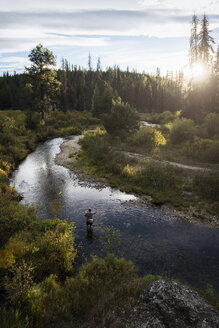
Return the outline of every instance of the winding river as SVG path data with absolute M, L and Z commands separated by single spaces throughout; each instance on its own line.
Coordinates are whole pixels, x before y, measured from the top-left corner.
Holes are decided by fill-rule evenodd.
M 127 259 L 132 260 L 136 265 L 140 274 L 162 274 L 179 279 L 201 288 L 208 283 L 212 284 L 219 295 L 219 234 L 217 230 L 198 224 L 191 224 L 173 215 L 166 209 L 151 207 L 135 202 L 136 197 L 108 187 L 102 187 L 95 183 L 88 183 L 84 181 L 79 181 L 76 174 L 66 168 L 55 164 L 55 157 L 60 151 L 60 146 L 63 142 L 64 138 L 56 138 L 40 145 L 22 162 L 12 176 L 11 183 L 22 197 L 22 204 L 29 204 L 35 203 L 40 219 L 59 217 L 75 223 L 76 242 L 81 244 L 81 253 L 88 258 L 92 254 L 103 255 L 104 227 L 114 227 L 118 232 L 117 238 L 120 234 L 121 241 L 118 252 Z M 99 208 L 95 218 L 93 233 L 87 235 L 84 212 L 88 207 Z

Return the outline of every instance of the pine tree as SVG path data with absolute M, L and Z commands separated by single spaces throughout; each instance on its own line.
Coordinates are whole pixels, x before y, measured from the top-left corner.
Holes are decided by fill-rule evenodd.
M 92 69 L 92 62 L 91 55 L 89 52 L 88 59 L 88 68 L 90 72 Z
M 102 99 L 100 95 L 100 91 L 97 83 L 95 86 L 93 97 L 92 100 L 92 111 L 94 116 L 99 117 L 102 111 Z
M 56 66 L 55 57 L 51 51 L 39 44 L 29 53 L 29 58 L 32 63 L 31 68 L 26 68 L 33 92 L 33 98 L 34 102 L 33 105 L 37 111 L 41 112 L 42 119 L 44 119 L 44 113 L 53 107 L 57 101 L 57 96 L 60 90 L 60 83 L 57 79 L 57 73 L 49 67 Z
M 198 60 L 198 21 L 199 23 L 198 17 L 194 14 L 192 19 L 191 28 L 190 45 L 189 58 L 190 56 L 190 66 L 192 67 L 194 63 L 196 63 Z
M 219 46 L 218 46 L 216 54 L 214 66 L 214 70 L 217 77 L 218 76 L 219 78 Z
M 207 66 L 210 66 L 211 60 L 211 53 L 215 52 L 212 45 L 215 43 L 214 38 L 210 36 L 210 32 L 211 32 L 208 27 L 209 25 L 209 23 L 206 15 L 204 14 L 201 24 L 201 29 L 199 35 L 199 57 L 202 62 Z
M 103 109 L 104 113 L 110 113 L 112 107 L 113 91 L 113 90 L 110 84 L 106 82 L 105 85 L 104 91 L 103 94 Z
M 219 112 L 219 45 L 217 50 L 215 64 L 214 70 L 215 68 L 216 84 L 216 95 L 215 110 L 218 114 Z
M 101 69 L 101 62 L 100 57 L 98 57 L 97 66 L 97 71 L 100 71 Z

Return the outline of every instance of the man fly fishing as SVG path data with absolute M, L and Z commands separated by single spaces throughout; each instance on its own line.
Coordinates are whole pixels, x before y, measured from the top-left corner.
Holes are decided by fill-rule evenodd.
M 87 220 L 86 219 L 87 229 L 91 229 L 93 224 L 93 214 L 94 216 L 97 212 L 97 207 L 96 209 L 95 213 L 94 211 L 93 213 L 91 208 L 89 208 L 88 211 L 85 211 L 85 216 Z

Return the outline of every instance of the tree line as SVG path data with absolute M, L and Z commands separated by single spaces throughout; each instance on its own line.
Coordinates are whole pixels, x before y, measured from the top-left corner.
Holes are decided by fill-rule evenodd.
M 100 92 L 100 94 L 109 93 L 113 90 L 114 95 L 119 96 L 125 103 L 127 102 L 141 112 L 160 112 L 167 110 L 173 111 L 177 108 L 181 108 L 183 104 L 183 74 L 180 72 L 175 75 L 171 72 L 162 77 L 158 68 L 156 74 L 137 73 L 136 71 L 129 72 L 129 70 L 123 71 L 117 66 L 112 68 L 110 66 L 105 72 L 100 69 L 95 70 L 87 69 L 83 69 L 77 66 L 72 66 L 68 61 L 63 59 L 62 67 L 54 72 L 57 76 L 57 80 L 61 83 L 60 90 L 56 96 L 56 107 L 63 111 L 79 110 L 80 111 L 92 109 L 92 102 L 94 94 Z M 33 107 L 31 92 L 29 82 L 30 77 L 27 73 L 10 75 L 7 73 L 0 77 L 0 109 L 8 109 L 12 108 L 17 109 L 27 110 Z
M 71 65 L 67 60 L 63 59 L 60 69 L 55 69 L 55 56 L 51 51 L 39 44 L 30 52 L 31 68 L 26 68 L 25 73 L 10 75 L 6 72 L 0 79 L 0 109 L 19 109 L 27 111 L 40 111 L 43 119 L 45 111 L 58 109 L 64 112 L 69 111 L 92 111 L 97 117 L 110 111 L 112 106 L 112 99 L 120 98 L 123 102 L 128 104 L 139 112 L 153 113 L 161 113 L 165 111 L 174 112 L 181 109 L 184 116 L 198 121 L 203 119 L 210 112 L 219 112 L 219 81 L 219 49 L 213 58 L 213 48 L 214 40 L 210 34 L 208 18 L 203 16 L 200 31 L 198 29 L 199 20 L 195 14 L 192 19 L 189 56 L 191 68 L 200 61 L 207 67 L 207 74 L 204 82 L 199 83 L 193 78 L 187 83 L 183 72 L 168 72 L 165 77 L 161 75 L 158 67 L 155 74 L 141 73 L 127 69 L 123 71 L 117 66 L 107 68 L 104 72 L 101 68 L 101 61 L 99 57 L 96 68 L 92 69 L 92 59 L 90 53 L 88 59 L 88 69 L 75 65 Z

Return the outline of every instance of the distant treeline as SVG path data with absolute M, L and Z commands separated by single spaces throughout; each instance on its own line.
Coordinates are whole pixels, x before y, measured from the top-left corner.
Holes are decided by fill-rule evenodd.
M 105 71 L 98 69 L 94 70 L 90 69 L 82 69 L 76 66 L 72 66 L 64 59 L 62 67 L 56 71 L 58 80 L 61 82 L 61 86 L 57 101 L 53 108 L 66 112 L 74 110 L 83 111 L 91 111 L 95 96 L 107 94 L 115 98 L 120 97 L 123 102 L 127 102 L 140 112 L 153 113 L 161 113 L 165 111 L 174 112 L 178 110 L 182 110 L 183 116 L 190 118 L 198 122 L 202 121 L 207 114 L 213 112 L 219 113 L 219 92 L 218 71 L 218 67 L 201 83 L 195 83 L 191 81 L 186 86 L 184 77 L 182 72 L 174 74 L 170 73 L 163 77 L 158 68 L 156 74 L 138 73 L 134 71 L 121 71 L 119 67 L 109 68 Z M 10 75 L 6 72 L 0 79 L 0 109 L 10 109 L 33 110 L 33 100 L 28 87 L 28 73 Z M 103 113 L 105 112 L 103 107 Z
M 67 61 L 63 60 L 62 68 L 57 71 L 57 75 L 58 79 L 61 83 L 61 92 L 59 98 L 58 106 L 62 111 L 75 110 L 83 111 L 92 109 L 92 103 L 95 87 L 96 85 L 100 89 L 100 93 L 103 93 L 105 88 L 111 87 L 115 96 L 119 96 L 125 103 L 128 102 L 131 106 L 136 108 L 140 112 L 152 112 L 159 113 L 166 110 L 175 111 L 182 108 L 183 104 L 183 73 L 175 74 L 168 74 L 162 78 L 158 68 L 155 75 L 127 71 L 121 71 L 119 67 L 109 68 L 105 71 L 99 69 L 95 70 L 78 68 L 77 66 L 71 67 Z M 31 107 L 31 98 L 29 95 L 27 86 L 28 82 L 28 78 L 27 74 L 18 74 L 10 75 L 7 73 L 0 77 L 0 109 L 19 109 L 26 110 Z

